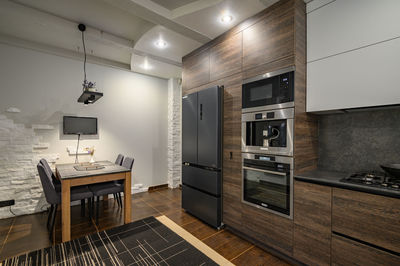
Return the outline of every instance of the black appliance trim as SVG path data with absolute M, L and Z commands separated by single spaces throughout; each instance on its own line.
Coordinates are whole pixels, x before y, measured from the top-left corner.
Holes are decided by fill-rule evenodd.
M 183 162 L 182 165 L 190 166 L 203 169 L 206 170 L 218 172 L 221 172 L 221 169 L 219 168 L 215 168 L 201 165 L 185 162 Z

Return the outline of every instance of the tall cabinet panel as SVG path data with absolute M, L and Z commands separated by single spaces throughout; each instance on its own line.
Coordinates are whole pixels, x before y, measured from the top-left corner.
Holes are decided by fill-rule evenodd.
M 198 164 L 201 165 L 216 168 L 220 168 L 221 151 L 220 142 L 221 137 L 220 135 L 220 131 L 221 97 L 221 89 L 217 86 L 198 92 Z
M 185 162 L 197 164 L 197 120 L 198 112 L 197 114 L 198 104 L 198 97 L 197 93 L 196 93 L 185 96 L 182 100 L 182 161 Z

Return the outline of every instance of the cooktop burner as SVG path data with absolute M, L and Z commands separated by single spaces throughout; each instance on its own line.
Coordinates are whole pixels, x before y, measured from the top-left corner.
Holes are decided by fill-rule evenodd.
M 371 172 L 360 172 L 354 173 L 349 176 L 345 178 L 341 179 L 341 182 L 353 183 L 356 184 L 369 186 L 378 187 L 384 189 L 400 190 L 400 180 L 398 180 L 388 177 L 385 173 L 373 171 Z

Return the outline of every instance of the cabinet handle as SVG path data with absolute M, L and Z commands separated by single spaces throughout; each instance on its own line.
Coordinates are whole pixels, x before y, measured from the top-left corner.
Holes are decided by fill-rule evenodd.
M 203 105 L 201 104 L 200 104 L 200 120 L 202 120 L 203 112 L 202 113 L 203 109 Z
M 233 152 L 230 152 L 230 160 L 234 159 L 233 158 Z

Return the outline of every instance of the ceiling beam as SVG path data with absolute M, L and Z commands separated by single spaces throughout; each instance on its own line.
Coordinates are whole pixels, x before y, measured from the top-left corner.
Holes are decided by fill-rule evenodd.
M 0 43 L 32 50 L 63 57 L 81 61 L 84 61 L 83 55 L 79 52 L 57 47 L 36 42 L 26 40 L 4 34 L 0 34 Z M 87 61 L 90 63 L 107 66 L 130 71 L 130 65 L 112 60 L 107 59 L 94 56 L 89 54 L 87 57 Z
M 153 23 L 157 25 L 161 25 L 167 28 L 180 34 L 204 44 L 210 41 L 212 39 L 200 33 L 176 22 L 172 20 L 172 12 L 148 0 L 103 0 L 112 5 L 128 12 L 136 16 Z
M 174 19 L 183 16 L 191 14 L 200 10 L 214 6 L 222 2 L 224 0 L 198 0 L 190 3 L 172 10 L 172 14 L 171 18 Z
M 132 54 L 144 56 L 169 64 L 181 67 L 182 65 L 181 63 L 170 59 L 142 52 L 134 48 L 134 41 L 116 35 L 96 28 L 86 24 L 86 29 L 85 34 L 87 38 L 91 40 L 108 46 L 115 47 L 122 49 Z M 17 0 L 8 0 L 22 8 L 26 8 L 33 12 L 38 12 L 47 16 L 52 23 L 57 23 L 63 25 L 68 25 L 72 28 L 76 28 L 76 31 L 78 31 L 77 26 L 79 22 L 58 15 L 26 4 L 22 3 Z M 55 52 L 55 47 L 44 44 L 40 46 L 40 50 L 43 51 L 46 47 L 50 49 L 49 52 Z M 60 48 L 61 54 L 66 54 L 65 49 Z M 35 44 L 34 47 L 39 47 L 37 44 Z M 124 69 L 125 64 L 121 63 L 123 67 Z M 96 57 L 96 61 L 98 59 L 101 57 Z M 114 61 L 111 61 L 110 64 L 113 64 Z M 103 59 L 107 62 L 108 59 Z M 75 50 L 71 52 L 76 53 Z

